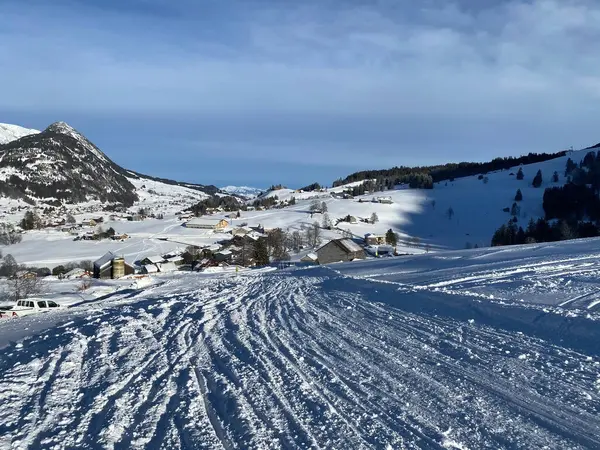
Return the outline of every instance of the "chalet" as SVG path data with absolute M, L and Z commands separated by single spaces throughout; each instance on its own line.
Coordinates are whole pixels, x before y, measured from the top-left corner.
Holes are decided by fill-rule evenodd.
M 160 272 L 164 273 L 167 272 L 173 272 L 178 270 L 178 267 L 172 262 L 165 262 L 161 263 L 158 263 L 157 266 Z
M 358 219 L 354 216 L 349 216 L 348 218 L 348 222 L 352 224 L 356 224 L 358 223 Z
M 149 274 L 158 273 L 159 271 L 157 265 L 153 264 L 146 264 L 142 266 L 141 271 L 144 274 Z
M 370 233 L 369 233 L 365 235 L 364 240 L 366 245 L 380 245 L 385 243 L 385 236 L 381 235 L 377 235 Z
M 317 254 L 313 253 L 310 253 L 306 255 L 300 260 L 302 263 L 313 264 L 317 264 L 319 263 Z
M 214 254 L 214 259 L 219 262 L 229 261 L 231 260 L 233 255 L 231 250 L 224 250 L 220 251 L 219 251 Z
M 156 264 L 160 263 L 165 262 L 165 258 L 159 255 L 152 255 L 147 257 L 146 257 L 140 261 L 141 265 Z
M 127 275 L 133 274 L 135 272 L 134 267 L 125 262 L 124 258 L 118 257 L 111 252 L 107 252 L 104 256 L 100 258 L 93 263 L 93 274 L 94 278 L 109 279 L 117 279 Z
M 333 240 L 323 246 L 317 250 L 317 256 L 320 264 L 327 264 L 335 262 L 348 261 L 352 261 L 356 259 L 365 259 L 365 253 L 363 248 L 351 240 L 346 238 L 347 239 L 339 239 Z
M 380 196 L 382 197 L 378 197 L 377 200 L 380 204 L 392 204 L 393 202 L 392 197 L 388 196 Z
M 207 218 L 201 217 L 199 218 L 195 218 L 185 223 L 186 228 L 190 228 L 210 230 L 217 231 L 222 231 L 229 225 L 228 221 L 224 219 L 214 218 Z
M 174 255 L 176 256 L 171 256 L 166 259 L 166 261 L 174 264 L 177 266 L 183 265 L 185 261 L 183 256 L 181 255 Z
M 112 236 L 111 239 L 117 241 L 123 241 L 129 238 L 130 237 L 126 234 L 116 234 Z

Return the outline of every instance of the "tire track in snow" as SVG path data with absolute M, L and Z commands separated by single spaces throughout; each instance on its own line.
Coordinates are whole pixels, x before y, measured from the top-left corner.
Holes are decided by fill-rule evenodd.
M 341 277 L 330 271 L 319 269 L 300 273 L 251 274 L 210 279 L 183 277 L 120 305 L 112 302 L 87 317 L 25 341 L 22 348 L 9 347 L 0 368 L 0 430 L 12 445 L 83 448 L 196 448 L 200 449 L 277 448 L 446 448 L 450 441 L 471 448 L 592 448 L 600 446 L 600 380 L 597 355 L 567 348 L 558 340 L 536 338 L 500 325 L 461 321 L 471 313 L 468 300 L 417 309 L 413 302 L 439 302 L 440 293 L 397 291 L 397 285 Z M 497 314 L 519 314 L 517 306 L 497 310 Z M 466 308 L 460 315 L 446 308 Z

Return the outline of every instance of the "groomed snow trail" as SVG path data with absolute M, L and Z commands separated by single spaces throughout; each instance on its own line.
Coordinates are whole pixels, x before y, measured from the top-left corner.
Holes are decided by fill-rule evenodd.
M 502 304 L 433 291 L 398 289 L 397 285 L 344 276 L 324 267 L 307 270 L 243 275 L 208 279 L 186 276 L 119 302 L 115 300 L 4 349 L 0 361 L 0 448 L 57 448 L 272 449 L 285 448 L 311 449 L 570 448 L 600 448 L 600 332 L 597 322 L 581 317 L 565 317 L 530 305 Z

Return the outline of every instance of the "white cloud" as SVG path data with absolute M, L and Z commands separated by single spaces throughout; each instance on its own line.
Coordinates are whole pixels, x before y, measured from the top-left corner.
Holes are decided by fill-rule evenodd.
M 440 2 L 379 2 L 369 6 L 346 2 L 317 2 L 294 7 L 277 3 L 253 11 L 248 6 L 232 20 L 226 12 L 206 20 L 203 9 L 191 9 L 188 14 L 156 15 L 119 14 L 108 11 L 61 7 L 61 3 L 36 9 L 16 3 L 3 14 L 2 21 L 11 25 L 0 32 L 0 60 L 9 63 L 10 70 L 0 71 L 3 110 L 199 114 L 272 114 L 328 116 L 364 116 L 396 118 L 400 126 L 407 118 L 421 119 L 423 129 L 446 118 L 468 129 L 471 120 L 534 122 L 575 127 L 583 116 L 599 112 L 600 63 L 595 45 L 600 37 L 600 4 L 589 0 L 542 0 L 505 2 L 486 8 L 477 3 Z M 527 133 L 525 128 L 515 129 L 515 133 Z

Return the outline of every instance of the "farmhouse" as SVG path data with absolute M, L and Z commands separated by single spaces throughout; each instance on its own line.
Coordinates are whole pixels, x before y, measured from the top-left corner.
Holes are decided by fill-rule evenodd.
M 371 234 L 373 233 L 369 233 L 365 235 L 364 240 L 366 245 L 380 245 L 385 243 L 385 236 L 381 235 Z
M 337 239 L 329 242 L 317 250 L 317 256 L 320 264 L 325 264 L 344 261 L 351 261 L 357 259 L 365 259 L 365 252 L 360 246 L 350 239 Z
M 158 267 L 154 264 L 147 264 L 142 266 L 141 271 L 144 274 L 150 274 L 159 272 L 159 271 Z
M 166 259 L 159 255 L 153 255 L 146 257 L 140 261 L 141 265 L 157 264 L 166 261 L 164 260 Z
M 215 218 L 205 218 L 201 217 L 199 218 L 195 218 L 187 222 L 186 222 L 185 226 L 188 228 L 203 229 L 208 230 L 221 231 L 225 229 L 229 224 L 228 220 L 223 219 Z
M 118 257 L 111 252 L 107 252 L 104 256 L 95 261 L 93 265 L 93 274 L 94 278 L 109 279 L 116 279 L 135 273 L 134 267 L 125 262 L 124 258 Z
M 215 261 L 220 262 L 229 261 L 231 260 L 233 255 L 231 251 L 229 250 L 223 250 L 214 254 L 214 257 Z

